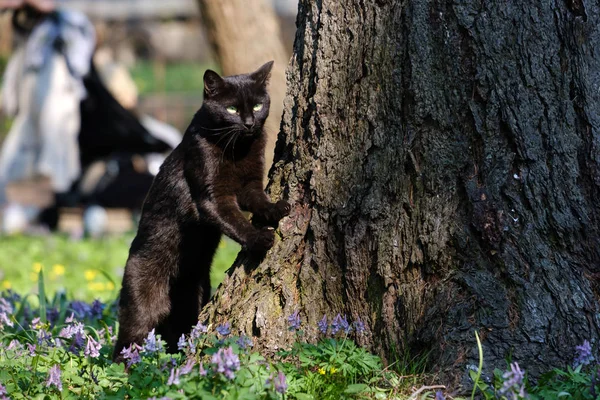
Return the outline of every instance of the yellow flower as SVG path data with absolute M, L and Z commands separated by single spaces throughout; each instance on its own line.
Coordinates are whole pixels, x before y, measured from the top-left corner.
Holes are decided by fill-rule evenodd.
M 65 268 L 63 265 L 59 264 L 55 264 L 52 268 L 52 273 L 57 276 L 61 276 L 65 274 Z
M 106 290 L 111 291 L 115 289 L 115 285 L 111 282 L 110 281 L 106 283 Z
M 2 287 L 5 289 L 11 289 L 12 287 L 12 285 L 10 281 L 8 280 L 4 280 L 2 283 Z
M 105 283 L 101 282 L 92 282 L 88 283 L 88 288 L 92 291 L 104 291 L 106 286 Z
M 337 369 L 333 367 L 330 369 L 330 374 L 335 374 L 333 373 L 337 372 Z
M 41 263 L 37 262 L 33 264 L 33 268 L 34 272 L 38 273 L 42 270 L 43 266 Z
M 319 374 L 324 375 L 325 375 L 326 372 L 325 371 L 323 368 L 319 368 L 318 371 Z
M 84 275 L 85 273 L 85 278 L 87 281 L 91 281 L 94 280 L 97 275 L 97 271 L 88 269 L 89 270 L 85 270 Z

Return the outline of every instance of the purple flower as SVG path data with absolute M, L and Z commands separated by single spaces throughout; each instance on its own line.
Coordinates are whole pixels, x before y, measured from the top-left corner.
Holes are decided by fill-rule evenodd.
M 182 375 L 186 375 L 192 372 L 193 366 L 195 365 L 195 361 L 192 359 L 188 359 L 188 360 L 180 369 L 180 374 Z
M 361 334 L 365 331 L 365 328 L 364 323 L 359 317 L 354 323 L 354 328 L 356 332 L 356 333 Z
M 46 382 L 46 387 L 49 387 L 53 385 L 60 391 L 62 391 L 61 374 L 60 366 L 56 363 L 54 366 L 50 368 L 48 378 Z
M 217 327 L 216 330 L 221 336 L 226 336 L 230 334 L 231 332 L 230 327 L 230 323 L 228 322 L 224 323 L 224 324 Z
M 73 301 L 68 305 L 68 309 L 73 312 L 78 319 L 83 319 L 87 317 L 91 316 L 91 309 L 90 305 L 84 302 L 80 301 Z
M 332 334 L 335 335 L 338 331 L 343 330 L 347 335 L 351 330 L 351 328 L 345 316 L 344 315 L 343 319 L 339 313 L 334 319 L 332 322 L 331 326 Z
M 6 312 L 0 312 L 0 329 L 1 331 L 4 327 L 5 326 L 13 327 L 15 325 L 14 324 L 9 318 Z
M 240 366 L 240 361 L 238 356 L 234 354 L 231 346 L 225 349 L 220 348 L 217 353 L 213 354 L 211 362 L 216 366 L 216 371 L 225 375 L 226 378 L 231 379 L 235 378 L 234 371 L 239 370 Z
M 40 317 L 35 317 L 31 322 L 31 327 L 34 329 L 38 329 L 42 328 L 41 320 Z
M 240 348 L 245 350 L 246 348 L 254 346 L 253 345 L 253 343 L 251 339 L 246 336 L 241 336 L 236 342 Z
M 177 344 L 178 348 L 179 351 L 183 351 L 187 346 L 186 337 L 185 339 L 185 334 L 182 334 Z
M 328 324 L 327 317 L 325 314 L 322 319 L 317 323 L 317 326 L 319 330 L 322 334 L 326 334 L 328 329 Z
M 37 339 L 38 345 L 44 345 L 44 342 L 45 343 L 50 346 L 54 345 L 54 341 L 50 332 L 49 332 L 44 329 L 39 329 L 37 332 Z
M 442 392 L 438 390 L 435 395 L 435 400 L 446 400 L 446 399 Z
M 19 350 L 23 348 L 22 344 L 17 340 L 16 339 L 12 339 L 7 348 L 7 350 Z
M 155 333 L 155 329 L 153 329 L 153 330 L 149 332 L 147 336 L 144 340 L 144 347 L 143 345 L 144 350 L 148 353 L 153 353 L 162 350 L 162 344 L 160 340 L 157 340 Z
M 73 312 L 72 312 L 70 316 L 66 318 L 65 322 L 68 324 L 74 322 L 75 318 L 75 316 Z
M 100 356 L 99 350 L 101 349 L 102 345 L 98 342 L 88 335 L 87 338 L 87 342 L 86 347 L 84 351 L 84 356 L 89 356 L 93 358 L 96 358 Z
M 207 371 L 204 369 L 202 361 L 199 366 L 199 375 L 201 376 L 205 376 L 207 375 Z
M 35 356 L 36 352 L 36 345 L 34 344 L 27 344 L 28 350 L 30 354 L 31 357 Z
M 8 394 L 7 390 L 1 383 L 0 385 L 0 395 L 4 396 Z
M 52 326 L 55 324 L 58 319 L 60 315 L 58 308 L 52 308 L 48 308 L 46 312 L 46 316 L 48 323 Z
M 0 312 L 10 314 L 14 313 L 13 312 L 13 306 L 4 298 L 0 298 Z
M 141 360 L 141 358 L 138 351 L 142 350 L 142 347 L 134 343 L 133 343 L 128 347 L 130 348 L 123 348 L 120 353 L 123 357 L 123 359 L 127 360 L 127 367 L 130 367 L 131 365 L 139 363 Z
M 294 330 L 299 330 L 301 326 L 300 315 L 299 317 L 299 312 L 297 309 L 295 312 L 288 317 L 288 321 L 289 329 L 293 331 Z
M 510 398 L 516 399 L 518 394 L 521 398 L 526 396 L 524 385 L 524 372 L 520 368 L 517 362 L 515 362 L 510 364 L 510 371 L 505 372 L 502 376 L 504 380 L 503 384 L 499 391 L 500 394 L 506 396 Z
M 203 325 L 199 320 L 198 323 L 194 326 L 190 335 L 191 339 L 194 340 L 199 338 L 201 334 L 206 333 L 208 329 L 205 325 Z
M 167 383 L 168 386 L 175 384 L 175 385 L 179 385 L 180 382 L 179 377 L 180 373 L 179 369 L 172 368 L 170 372 L 170 376 Z
M 90 316 L 95 319 L 101 319 L 105 305 L 99 300 L 97 299 L 93 301 L 90 312 Z
M 286 382 L 286 377 L 282 371 L 279 371 L 278 375 L 277 376 L 273 381 L 274 387 L 277 392 L 283 394 L 286 392 L 288 386 Z
M 584 340 L 583 344 L 576 347 L 576 357 L 574 361 L 574 366 L 576 367 L 580 365 L 587 365 L 591 363 L 595 359 L 592 353 L 592 348 L 590 343 L 588 340 Z

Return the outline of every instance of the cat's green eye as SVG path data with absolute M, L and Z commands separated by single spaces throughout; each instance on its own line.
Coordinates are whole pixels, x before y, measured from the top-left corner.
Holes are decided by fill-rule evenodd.
M 231 114 L 236 114 L 238 111 L 237 107 L 233 106 L 229 106 L 228 108 L 227 106 L 227 111 Z
M 256 104 L 255 106 L 254 104 L 253 111 L 257 112 L 261 110 L 263 107 L 263 105 L 261 104 Z

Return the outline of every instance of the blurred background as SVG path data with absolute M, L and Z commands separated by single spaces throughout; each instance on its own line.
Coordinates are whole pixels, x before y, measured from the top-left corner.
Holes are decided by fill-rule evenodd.
M 269 141 L 266 158 L 270 164 L 282 111 L 285 92 L 285 71 L 294 40 L 297 0 L 0 0 L 0 290 L 35 291 L 40 269 L 44 271 L 49 291 L 69 291 L 75 298 L 87 300 L 98 298 L 106 300 L 116 297 L 123 269 L 144 197 L 162 161 L 177 144 L 202 101 L 204 70 L 211 68 L 225 75 L 250 72 L 269 60 L 275 60 L 270 89 L 272 104 L 267 130 Z M 217 286 L 239 250 L 238 245 L 226 239 L 221 245 L 213 267 L 213 287 Z

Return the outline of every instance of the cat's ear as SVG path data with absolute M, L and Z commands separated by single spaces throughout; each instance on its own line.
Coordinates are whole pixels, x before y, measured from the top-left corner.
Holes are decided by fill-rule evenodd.
M 274 61 L 269 61 L 262 66 L 254 72 L 250 74 L 251 78 L 260 86 L 266 86 L 270 77 L 271 71 Z
M 223 85 L 223 78 L 217 73 L 209 69 L 205 73 L 203 78 L 204 82 L 204 91 L 207 96 L 212 96 L 216 94 Z

